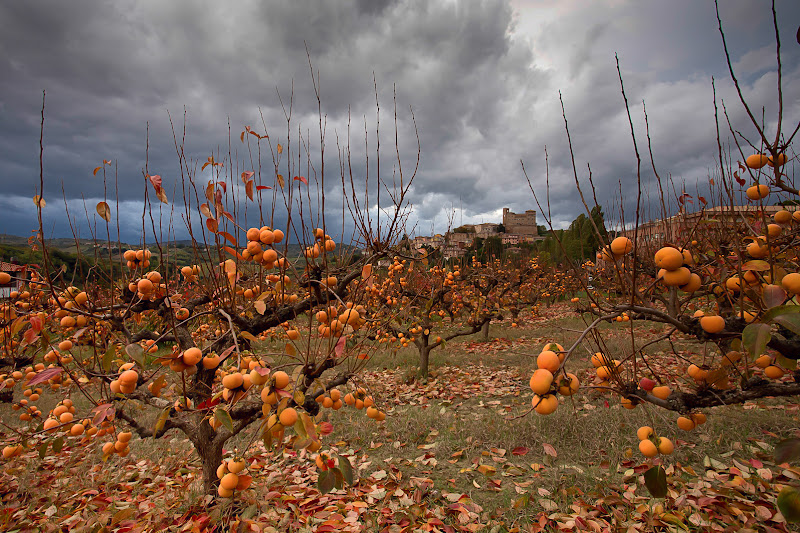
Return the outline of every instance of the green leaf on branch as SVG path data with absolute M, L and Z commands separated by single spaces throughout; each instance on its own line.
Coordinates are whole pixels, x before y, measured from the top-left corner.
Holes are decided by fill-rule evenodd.
M 214 412 L 214 417 L 226 427 L 229 431 L 233 432 L 233 422 L 231 417 L 227 410 L 221 408 L 217 408 Z
M 779 464 L 796 460 L 800 457 L 800 438 L 791 438 L 780 441 L 775 447 L 774 454 L 776 463 Z
M 133 342 L 132 344 L 128 344 L 125 348 L 126 353 L 135 361 L 140 368 L 144 368 L 143 359 L 144 350 L 142 346 Z
M 783 368 L 789 370 L 797 370 L 797 360 L 787 358 L 781 354 L 777 354 L 776 359 L 776 363 Z
M 337 466 L 330 471 L 333 473 L 334 483 L 334 487 L 337 489 L 342 489 L 344 486 L 344 477 L 342 471 Z
M 162 431 L 170 415 L 171 407 L 163 410 L 156 421 L 153 432 L 154 435 L 157 435 L 161 431 Z
M 773 322 L 782 326 L 796 335 L 800 335 L 800 314 L 783 314 L 785 315 L 778 316 L 773 319 Z
M 61 436 L 53 440 L 52 447 L 53 451 L 57 454 L 62 450 L 64 443 L 64 438 Z
M 339 468 L 341 471 L 345 481 L 350 485 L 354 485 L 354 479 L 353 468 L 348 458 L 339 456 Z
M 761 318 L 762 322 L 768 323 L 773 321 L 775 317 L 783 315 L 793 314 L 800 313 L 800 306 L 794 305 L 784 305 L 782 306 L 774 307 L 768 310 Z
M 46 455 L 47 449 L 50 441 L 44 441 L 38 450 L 40 461 L 42 458 L 43 460 Z
M 644 475 L 645 483 L 646 486 L 651 495 L 656 498 L 664 498 L 667 494 L 667 485 L 666 472 L 662 466 L 655 466 L 646 471 Z
M 317 485 L 318 490 L 323 494 L 326 494 L 331 491 L 334 487 L 335 479 L 334 475 L 331 470 L 328 470 L 320 472 Z
M 102 367 L 104 371 L 108 372 L 111 368 L 113 361 L 114 357 L 116 354 L 116 349 L 114 345 L 109 345 L 103 357 L 102 362 Z
M 753 323 L 745 327 L 742 334 L 742 340 L 745 348 L 751 356 L 757 357 L 765 352 L 767 343 L 771 340 L 770 325 L 762 323 Z
M 294 429 L 298 436 L 304 439 L 308 439 L 309 437 L 307 433 L 306 428 L 304 422 L 299 416 L 294 425 Z
M 752 260 L 743 264 L 741 268 L 742 270 L 759 271 L 766 271 L 770 269 L 770 265 L 767 261 L 761 260 Z

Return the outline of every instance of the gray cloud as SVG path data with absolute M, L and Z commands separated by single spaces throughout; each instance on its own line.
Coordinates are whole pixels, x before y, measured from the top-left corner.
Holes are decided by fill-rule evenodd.
M 287 142 L 278 91 L 286 105 L 293 93 L 293 112 L 313 149 L 318 143 L 316 104 L 307 53 L 318 71 L 326 129 L 328 196 L 332 205 L 341 204 L 336 139 L 345 146 L 348 123 L 355 177 L 365 176 L 364 122 L 370 147 L 370 176 L 375 177 L 375 79 L 381 103 L 381 165 L 384 178 L 390 179 L 394 168 L 394 87 L 397 95 L 399 137 L 406 173 L 413 167 L 417 142 L 408 108 L 414 109 L 422 150 L 420 168 L 409 199 L 415 208 L 409 223 L 421 232 L 444 229 L 451 207 L 464 206 L 456 221 L 473 222 L 490 219 L 505 205 L 519 212 L 535 205 L 518 163 L 524 159 L 536 193 L 544 198 L 544 146 L 548 148 L 553 219 L 558 226 L 568 224 L 582 209 L 575 190 L 557 91 L 562 90 L 581 181 L 590 162 L 601 203 L 619 202 L 619 180 L 624 181 L 626 210 L 631 209 L 631 180 L 635 178 L 635 158 L 613 58 L 618 52 L 641 152 L 646 153 L 641 103 L 647 101 L 655 161 L 662 175 L 691 183 L 704 182 L 717 157 L 710 80 L 713 75 L 735 126 L 751 134 L 728 77 L 712 3 L 683 0 L 667 3 L 519 0 L 452 1 L 326 2 L 306 1 L 266 2 L 11 2 L 0 5 L 0 126 L 0 182 L 6 194 L 0 214 L 0 226 L 7 233 L 25 234 L 36 225 L 31 198 L 38 183 L 38 131 L 42 89 L 47 89 L 45 169 L 48 219 L 59 236 L 67 227 L 58 213 L 62 186 L 69 201 L 102 198 L 104 185 L 90 173 L 105 158 L 117 162 L 120 194 L 132 213 L 143 192 L 147 126 L 149 122 L 149 172 L 163 175 L 170 198 L 180 170 L 166 111 L 171 113 L 180 133 L 187 108 L 187 155 L 202 162 L 210 153 L 228 154 L 228 119 L 238 160 L 234 173 L 250 167 L 238 134 L 246 124 L 261 129 L 261 111 L 274 142 Z M 721 9 L 733 61 L 748 97 L 774 118 L 774 50 L 771 14 L 762 4 L 739 0 L 724 2 Z M 786 117 L 792 125 L 800 118 L 800 48 L 793 42 L 800 6 L 789 0 L 777 1 L 782 36 Z M 125 223 L 123 239 L 135 240 L 140 224 Z M 643 182 L 653 184 L 649 162 L 644 165 Z

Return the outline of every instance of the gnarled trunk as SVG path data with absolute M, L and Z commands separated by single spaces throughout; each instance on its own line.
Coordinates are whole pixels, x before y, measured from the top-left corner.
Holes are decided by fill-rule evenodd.
M 217 470 L 222 461 L 224 440 L 215 438 L 207 438 L 205 429 L 200 431 L 199 438 L 193 439 L 193 443 L 198 454 L 201 460 L 203 478 L 203 489 L 204 493 L 216 496 L 218 484 Z M 213 431 L 209 424 L 208 429 Z
M 481 328 L 481 340 L 486 341 L 490 340 L 489 339 L 489 330 L 490 320 L 487 320 L 482 323 Z

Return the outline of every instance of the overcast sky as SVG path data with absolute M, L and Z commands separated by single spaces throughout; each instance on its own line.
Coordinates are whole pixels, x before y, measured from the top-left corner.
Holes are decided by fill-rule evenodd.
M 689 193 L 706 184 L 717 162 L 711 79 L 713 75 L 734 127 L 752 134 L 729 78 L 712 0 L 560 0 L 464 1 L 290 0 L 282 2 L 118 1 L 0 2 L 0 232 L 27 236 L 37 225 L 32 199 L 39 182 L 38 144 L 42 89 L 47 91 L 44 143 L 45 224 L 48 235 L 69 236 L 63 194 L 76 218 L 86 221 L 81 198 L 85 198 L 90 215 L 103 195 L 102 178 L 91 173 L 106 158 L 117 168 L 123 241 L 132 241 L 140 235 L 147 127 L 149 122 L 149 172 L 161 175 L 170 201 L 183 202 L 175 188 L 181 173 L 171 133 L 168 110 L 180 131 L 186 109 L 186 155 L 198 162 L 217 152 L 234 175 L 254 168 L 238 134 L 248 125 L 263 134 L 262 115 L 273 141 L 295 148 L 300 130 L 316 155 L 319 149 L 318 116 L 306 49 L 319 76 L 323 113 L 326 117 L 326 180 L 331 227 L 340 223 L 341 188 L 337 148 L 347 144 L 348 116 L 354 177 L 364 180 L 366 151 L 370 156 L 370 179 L 375 178 L 375 82 L 381 107 L 381 173 L 389 181 L 396 166 L 393 95 L 396 90 L 399 147 L 406 177 L 416 164 L 416 143 L 410 109 L 415 116 L 421 147 L 419 168 L 408 198 L 412 207 L 408 230 L 421 235 L 443 231 L 453 207 L 456 223 L 500 222 L 502 208 L 537 209 L 519 163 L 522 159 L 538 195 L 545 197 L 545 145 L 549 153 L 551 206 L 555 225 L 563 228 L 583 210 L 574 186 L 559 98 L 562 93 L 580 177 L 584 184 L 590 163 L 599 201 L 611 216 L 618 208 L 621 182 L 626 207 L 636 200 L 635 159 L 615 64 L 618 55 L 642 155 L 647 155 L 641 104 L 646 103 L 656 164 L 661 174 L 685 183 Z M 734 65 L 747 97 L 770 125 L 775 121 L 776 81 L 775 39 L 768 1 L 724 0 L 720 10 Z M 776 1 L 782 46 L 785 123 L 795 126 L 800 118 L 800 48 L 795 37 L 800 21 L 800 1 Z M 285 143 L 286 124 L 278 93 L 286 105 L 293 92 L 293 143 Z M 173 219 L 178 239 L 186 236 L 179 210 Z M 272 163 L 267 150 L 263 155 L 264 185 Z M 203 185 L 212 175 L 196 166 L 196 180 Z M 649 160 L 644 161 L 643 181 L 652 183 Z M 235 162 L 228 161 L 229 122 Z M 113 173 L 109 175 L 109 197 L 114 190 Z

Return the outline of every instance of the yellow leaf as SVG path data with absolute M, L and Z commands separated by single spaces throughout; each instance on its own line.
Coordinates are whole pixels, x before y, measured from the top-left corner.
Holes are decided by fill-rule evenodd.
M 239 336 L 248 340 L 252 342 L 256 342 L 257 340 L 255 336 L 246 331 L 240 331 Z
M 266 305 L 264 301 L 262 300 L 256 300 L 254 304 L 254 306 L 257 312 L 262 315 L 265 313 L 266 309 Z
M 281 144 L 278 144 L 277 146 L 277 150 L 280 155 L 283 151 L 283 148 Z
M 46 202 L 45 201 L 41 196 L 37 195 L 33 197 L 34 206 L 35 205 L 39 206 L 38 207 L 42 208 L 46 206 Z
M 281 188 L 283 189 L 285 185 L 285 181 L 282 175 L 281 174 L 277 174 L 277 180 Z
M 111 217 L 109 205 L 103 201 L 97 204 L 96 209 L 97 213 L 107 222 L 110 222 Z
M 288 342 L 285 346 L 285 350 L 287 354 L 291 356 L 295 356 L 296 354 L 296 350 L 293 344 L 289 343 Z
M 479 466 L 478 466 L 477 470 L 486 476 L 489 477 L 495 474 L 496 472 L 496 468 L 490 465 L 481 465 Z

